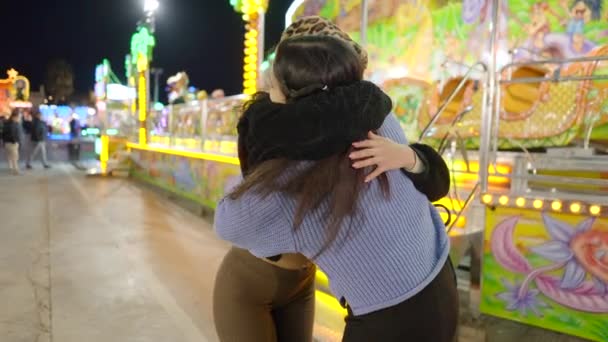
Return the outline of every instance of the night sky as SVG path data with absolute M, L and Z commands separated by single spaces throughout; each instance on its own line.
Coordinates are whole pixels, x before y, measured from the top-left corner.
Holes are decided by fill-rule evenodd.
M 31 80 L 33 92 L 37 90 L 44 80 L 46 65 L 50 60 L 58 58 L 64 59 L 74 67 L 76 92 L 82 93 L 93 89 L 95 65 L 108 57 L 115 73 L 124 81 L 124 59 L 129 50 L 130 38 L 136 27 L 137 21 L 143 17 L 143 0 L 0 0 L 0 14 L 3 32 L 0 49 L 0 78 L 6 78 L 5 71 L 13 67 Z M 168 77 L 180 71 L 185 71 L 190 75 L 191 85 L 210 91 L 216 88 L 224 88 L 227 94 L 240 93 L 242 86 L 242 69 L 244 24 L 239 14 L 235 12 L 227 0 L 160 0 L 161 6 L 157 15 L 157 46 L 154 52 L 153 67 L 164 69 L 162 86 Z M 275 45 L 284 26 L 284 15 L 292 0 L 271 0 L 266 20 L 266 47 Z

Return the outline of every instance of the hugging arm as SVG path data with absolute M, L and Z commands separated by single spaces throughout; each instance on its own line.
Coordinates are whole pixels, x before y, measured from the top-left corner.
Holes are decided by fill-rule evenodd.
M 388 170 L 399 169 L 412 180 L 417 190 L 426 195 L 430 201 L 437 201 L 448 194 L 450 186 L 450 179 L 449 170 L 442 156 L 431 147 L 423 144 L 408 144 L 406 137 L 396 117 L 391 113 L 378 131 L 378 135 L 370 133 L 368 140 L 353 144 L 360 150 L 351 154 L 351 158 L 356 162 L 352 165 L 356 168 L 375 166 L 376 168 L 368 177 L 367 182 Z

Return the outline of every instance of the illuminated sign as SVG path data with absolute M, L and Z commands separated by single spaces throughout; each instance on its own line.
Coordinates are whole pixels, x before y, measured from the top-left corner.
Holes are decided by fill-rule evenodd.
M 108 84 L 106 88 L 107 96 L 107 100 L 120 101 L 134 100 L 136 97 L 136 91 L 133 87 L 129 87 L 119 84 Z
M 108 60 L 104 59 L 101 64 L 97 65 L 95 72 L 95 80 L 96 82 L 94 90 L 96 98 L 100 100 L 105 99 L 106 95 L 106 85 L 108 81 L 110 73 L 110 64 Z
M 26 77 L 22 76 L 14 69 L 7 70 L 8 79 L 0 79 L 0 92 L 3 92 L 0 95 L 0 102 L 13 102 L 15 106 L 23 107 L 24 103 L 28 101 L 30 96 L 30 85 L 29 81 Z M 1 103 L 0 107 L 2 107 Z

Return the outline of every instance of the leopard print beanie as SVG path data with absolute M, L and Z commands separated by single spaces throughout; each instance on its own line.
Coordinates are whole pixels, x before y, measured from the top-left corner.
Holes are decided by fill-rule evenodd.
M 299 19 L 290 25 L 282 34 L 281 41 L 288 38 L 319 35 L 324 36 L 332 36 L 340 39 L 352 46 L 359 56 L 364 69 L 366 69 L 368 64 L 368 56 L 366 51 L 357 43 L 351 39 L 351 37 L 330 21 L 324 18 L 316 16 L 307 16 Z

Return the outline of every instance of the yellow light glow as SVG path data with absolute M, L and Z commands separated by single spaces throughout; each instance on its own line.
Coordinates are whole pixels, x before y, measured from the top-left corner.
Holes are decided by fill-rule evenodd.
M 493 199 L 492 195 L 488 194 L 484 194 L 482 197 L 482 202 L 486 204 L 490 204 L 491 203 Z
M 139 144 L 145 146 L 147 143 L 147 135 L 146 128 L 142 128 L 144 127 L 140 128 L 139 129 Z
M 551 204 L 551 208 L 555 211 L 560 211 L 562 208 L 562 203 L 559 201 L 553 201 Z
M 222 155 L 219 155 L 208 153 L 197 152 L 180 150 L 173 149 L 146 145 L 146 146 L 136 143 L 128 142 L 126 147 L 133 149 L 162 153 L 198 159 L 221 162 L 234 165 L 239 165 L 239 159 L 234 157 L 230 157 Z
M 346 317 L 347 313 L 347 310 L 342 307 L 339 302 L 336 298 L 322 291 L 316 290 L 315 295 L 315 299 L 319 302 L 333 311 L 338 313 L 342 315 L 342 317 Z
M 110 140 L 108 135 L 102 135 L 100 139 L 101 144 L 100 157 L 100 166 L 103 174 L 104 173 L 105 173 L 107 169 L 107 163 L 109 159 L 109 144 Z
M 329 281 L 327 275 L 319 269 L 317 269 L 315 276 L 317 285 L 320 285 L 325 287 L 329 287 Z
M 520 197 L 516 199 L 516 202 L 515 202 L 518 207 L 524 207 L 526 203 L 526 202 L 525 198 L 521 197 Z
M 462 209 L 464 205 L 464 201 L 446 197 L 445 197 L 433 203 L 436 204 L 440 204 L 447 207 L 447 208 L 451 210 L 458 211 L 462 210 Z
M 533 201 L 533 207 L 536 209 L 541 209 L 543 206 L 543 201 L 538 199 Z
M 137 60 L 137 69 L 139 72 L 143 72 L 149 69 L 149 60 L 147 56 L 143 54 L 139 54 Z
M 138 81 L 138 94 L 139 116 L 139 121 L 146 121 L 147 113 L 147 84 L 146 80 L 145 73 L 141 72 Z
M 221 141 L 219 149 L 220 153 L 230 155 L 234 155 L 238 154 L 238 146 L 236 142 L 232 141 Z
M 570 211 L 573 213 L 579 213 L 581 210 L 581 204 L 575 202 L 570 205 Z
M 448 222 L 447 221 L 447 226 L 452 225 L 453 223 L 453 228 L 464 228 L 466 224 L 466 218 L 464 215 L 459 217 L 457 221 L 454 223 L 455 218 L 456 220 L 456 215 L 452 214 L 450 218 L 452 219 Z M 442 211 L 440 213 L 441 218 L 443 222 L 446 222 L 448 218 L 448 214 L 446 212 Z M 454 233 L 454 230 L 450 231 Z
M 509 200 L 508 196 L 501 196 L 499 199 L 499 203 L 502 205 L 504 205 L 508 204 Z
M 600 206 L 596 205 L 591 205 L 589 209 L 590 214 L 596 216 L 600 214 L 601 210 Z
M 448 167 L 452 170 L 456 171 L 455 177 L 457 182 L 471 182 L 473 183 L 478 181 L 479 165 L 478 161 L 472 161 L 468 163 L 468 173 L 467 170 L 467 163 L 462 160 L 457 160 L 452 163 L 448 163 Z M 504 176 L 496 175 L 491 175 L 489 178 L 489 183 L 494 185 L 507 184 L 510 182 L 509 178 Z M 508 175 L 511 171 L 511 165 L 498 164 L 497 169 L 500 174 L 504 174 Z M 488 169 L 490 174 L 494 174 L 494 167 L 489 165 Z
M 258 32 L 255 28 L 257 27 L 258 12 L 264 12 L 265 7 L 260 0 L 245 0 L 241 6 L 241 11 L 244 13 L 243 18 L 247 23 L 246 25 L 247 31 L 244 36 L 245 37 L 244 44 L 245 47 L 244 52 L 244 63 L 243 67 L 244 73 L 243 77 L 244 81 L 244 93 L 248 95 L 256 94 L 257 90 L 257 81 L 258 57 L 257 55 L 259 51 L 258 46 Z
M 102 135 L 100 139 L 101 144 L 100 159 L 101 162 L 107 162 L 109 159 L 109 136 L 105 135 Z

